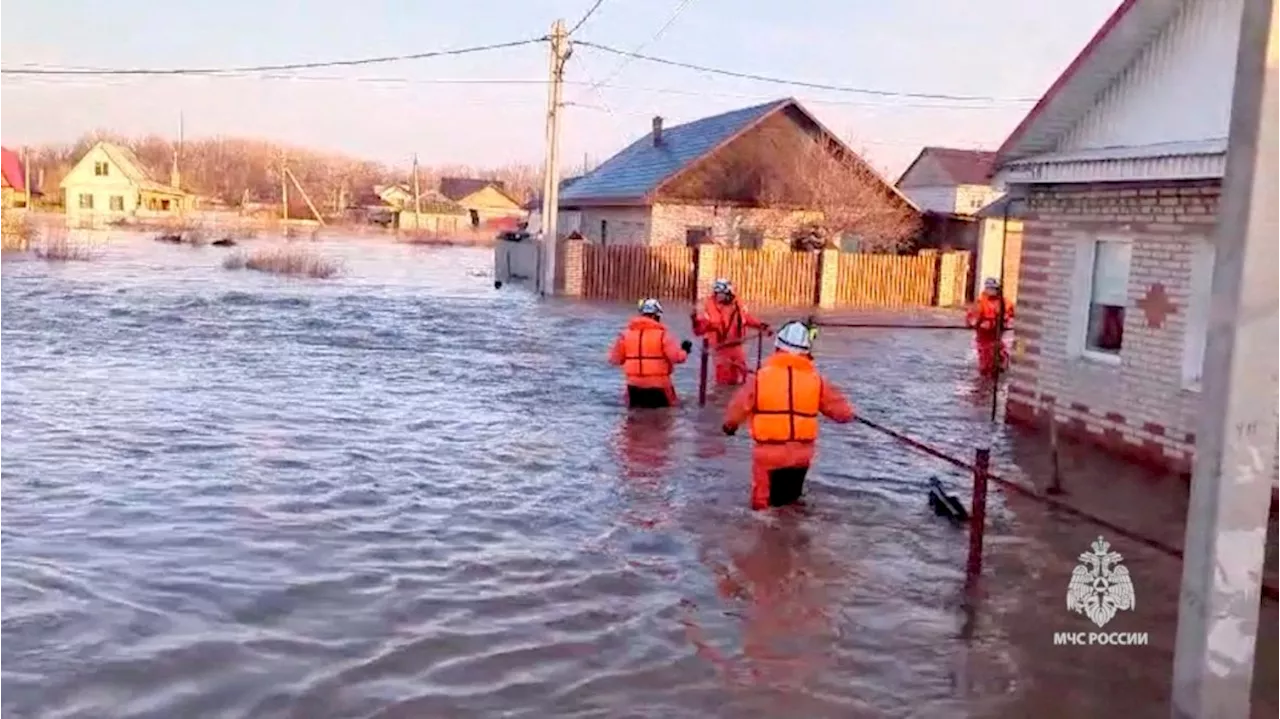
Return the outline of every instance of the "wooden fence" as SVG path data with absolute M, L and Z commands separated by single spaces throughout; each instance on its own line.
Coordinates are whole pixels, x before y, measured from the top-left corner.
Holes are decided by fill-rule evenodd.
M 705 274 L 730 280 L 741 297 L 750 298 L 753 304 L 783 307 L 813 306 L 818 300 L 818 275 L 820 254 L 740 249 L 721 249 L 715 253 L 715 270 Z
M 968 264 L 968 253 L 923 254 L 915 256 L 843 253 L 832 250 L 810 253 L 703 246 L 699 247 L 623 245 L 603 246 L 575 241 L 563 252 L 563 282 L 559 285 L 566 294 L 588 298 L 634 302 L 645 297 L 689 301 L 705 296 L 715 278 L 727 278 L 736 286 L 738 294 L 754 306 L 783 307 L 919 307 L 962 304 L 965 300 L 963 289 L 956 293 L 951 277 Z
M 923 255 L 909 256 L 853 253 L 842 253 L 839 258 L 836 292 L 836 307 L 918 307 L 932 305 L 937 293 L 938 263 L 936 256 Z
M 617 300 L 635 301 L 647 297 L 686 300 L 694 296 L 696 275 L 695 271 L 696 249 L 680 246 L 651 247 L 647 246 L 603 246 L 587 244 L 582 247 L 582 293 L 584 297 Z

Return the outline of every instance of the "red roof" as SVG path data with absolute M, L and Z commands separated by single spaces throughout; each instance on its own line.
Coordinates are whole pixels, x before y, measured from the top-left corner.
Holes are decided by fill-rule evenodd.
M 17 191 L 25 191 L 25 181 L 22 164 L 18 154 L 8 148 L 0 148 L 0 170 L 5 184 Z
M 937 147 L 925 147 L 897 181 L 899 186 L 914 167 L 926 157 L 931 157 L 955 185 L 983 185 L 988 184 L 996 157 L 995 151 L 987 151 Z

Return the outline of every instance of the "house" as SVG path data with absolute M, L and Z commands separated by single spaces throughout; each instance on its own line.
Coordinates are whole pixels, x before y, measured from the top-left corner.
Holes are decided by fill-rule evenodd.
M 383 205 L 398 210 L 403 209 L 411 203 L 413 198 L 413 193 L 407 185 L 403 184 L 394 184 L 390 185 L 385 185 L 375 186 L 374 193 Z
M 1007 420 L 1039 426 L 1055 417 L 1063 430 L 1148 464 L 1189 474 L 1194 449 L 1215 252 L 1214 234 L 1225 163 L 1243 0 L 1125 0 L 998 149 L 995 175 L 1023 205 L 1017 358 L 1010 372 Z
M 440 181 L 438 191 L 444 197 L 460 205 L 466 212 L 472 229 L 478 229 L 494 220 L 501 220 L 507 218 L 521 218 L 525 215 L 521 204 L 507 192 L 504 183 L 493 180 L 470 178 L 444 177 Z
M 18 154 L 9 148 L 0 148 L 0 196 L 0 203 L 5 208 L 25 206 L 26 200 L 26 175 L 24 166 Z
M 542 193 L 539 192 L 523 205 L 528 219 L 527 231 L 532 235 L 538 235 L 542 230 Z M 557 214 L 557 237 L 566 237 L 576 231 L 581 231 L 581 213 L 574 210 L 560 209 Z M 566 190 L 576 182 L 582 176 L 572 176 L 559 181 L 559 193 L 562 197 Z
M 422 231 L 436 233 L 451 234 L 470 227 L 468 212 L 460 204 L 449 199 L 438 192 L 429 190 L 421 194 L 416 202 L 411 197 L 397 214 L 397 227 L 403 230 Z
M 784 99 L 732 111 L 668 128 L 661 117 L 653 118 L 652 131 L 574 182 L 560 196 L 560 210 L 581 212 L 581 230 L 589 242 L 604 244 L 694 245 L 709 242 L 747 248 L 788 248 L 798 232 L 818 221 L 830 222 L 836 214 L 850 214 L 846 238 L 900 241 L 915 234 L 920 216 L 914 205 L 831 133 L 794 99 Z
M 146 217 L 175 217 L 193 208 L 193 196 L 180 189 L 175 181 L 167 185 L 154 180 L 130 148 L 101 140 L 93 146 L 66 175 L 60 186 L 65 191 L 65 205 L 68 218 L 81 221 L 113 220 Z
M 980 254 L 984 222 L 975 214 L 1004 194 L 989 182 L 995 152 L 929 146 L 923 148 L 897 181 L 896 186 L 921 209 L 923 227 L 917 247 L 947 250 L 962 250 Z M 970 296 L 977 278 L 979 263 L 971 264 L 968 285 Z

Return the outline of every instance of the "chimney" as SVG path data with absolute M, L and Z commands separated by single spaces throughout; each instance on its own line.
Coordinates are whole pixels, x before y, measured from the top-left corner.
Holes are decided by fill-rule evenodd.
M 662 144 L 663 117 L 659 116 L 655 116 L 653 119 L 652 124 L 653 145 L 656 147 Z

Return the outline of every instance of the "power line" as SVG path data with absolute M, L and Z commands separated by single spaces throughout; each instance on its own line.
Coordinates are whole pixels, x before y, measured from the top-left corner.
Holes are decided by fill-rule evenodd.
M 583 16 L 568 32 L 570 36 L 583 26 L 602 4 L 604 0 L 596 0 Z
M 338 60 L 222 68 L 168 68 L 164 69 L 146 68 L 86 68 L 64 69 L 42 68 L 0 68 L 0 74 L 22 76 L 64 76 L 169 75 L 219 75 L 239 73 L 257 73 L 287 70 L 298 70 L 334 67 L 361 66 L 476 53 L 510 48 L 544 42 L 546 37 L 529 39 L 446 50 L 348 60 Z
M 659 64 L 726 76 L 769 83 L 849 93 L 864 94 L 879 96 L 962 101 L 1008 102 L 1028 103 L 1034 102 L 1039 98 L 1001 98 L 990 96 L 960 95 L 953 94 L 894 91 L 834 85 L 787 79 L 709 67 L 642 54 L 638 52 L 628 51 L 588 41 L 579 40 L 575 44 L 614 54 Z
M 592 84 L 589 90 L 593 92 L 603 86 L 616 77 L 629 63 L 634 58 L 634 54 L 639 52 L 649 45 L 656 41 L 666 32 L 685 9 L 691 4 L 693 0 L 682 0 L 679 4 L 661 27 L 647 40 L 639 44 L 631 51 L 632 55 L 623 58 L 610 74 L 604 78 Z

